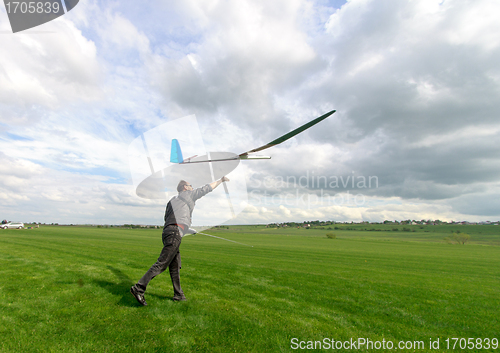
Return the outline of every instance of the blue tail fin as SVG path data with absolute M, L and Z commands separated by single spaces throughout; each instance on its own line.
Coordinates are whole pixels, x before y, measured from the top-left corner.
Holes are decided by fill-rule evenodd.
M 182 163 L 184 159 L 183 158 L 181 148 L 179 143 L 177 139 L 172 139 L 171 150 L 170 162 L 175 163 Z

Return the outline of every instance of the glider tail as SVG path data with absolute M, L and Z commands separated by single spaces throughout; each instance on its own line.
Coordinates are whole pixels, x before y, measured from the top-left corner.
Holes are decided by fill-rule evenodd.
M 179 143 L 177 139 L 172 139 L 171 149 L 170 162 L 173 163 L 182 163 L 184 160 L 182 154 L 181 148 Z

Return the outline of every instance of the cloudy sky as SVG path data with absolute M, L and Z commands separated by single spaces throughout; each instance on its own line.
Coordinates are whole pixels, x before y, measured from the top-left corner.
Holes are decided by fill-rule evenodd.
M 265 152 L 273 159 L 242 162 L 230 175 L 232 188 L 245 188 L 246 197 L 238 200 L 240 213 L 228 223 L 260 223 L 309 220 L 372 221 L 415 219 L 468 220 L 500 220 L 500 22 L 500 2 L 493 0 L 395 0 L 309 1 L 303 0 L 249 1 L 196 0 L 144 2 L 82 0 L 69 14 L 37 27 L 13 35 L 4 6 L 0 4 L 0 218 L 14 221 L 55 223 L 162 224 L 165 201 L 138 198 L 129 153 L 133 140 L 162 125 L 193 114 L 199 130 L 206 150 L 240 153 L 259 146 L 333 109 L 338 112 L 299 136 Z M 195 214 L 196 224 L 207 224 L 217 209 L 210 200 L 200 199 Z M 222 186 L 213 193 L 224 197 Z

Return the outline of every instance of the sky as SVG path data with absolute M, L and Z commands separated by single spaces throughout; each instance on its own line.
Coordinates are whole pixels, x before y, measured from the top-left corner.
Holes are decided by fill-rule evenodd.
M 195 224 L 243 224 L 315 220 L 354 221 L 415 220 L 496 221 L 500 220 L 500 31 L 500 2 L 493 0 L 421 0 L 409 1 L 393 0 L 309 1 L 303 0 L 249 1 L 196 0 L 144 2 L 82 0 L 71 12 L 48 23 L 13 34 L 4 7 L 0 5 L 0 218 L 12 221 L 70 224 L 162 224 L 166 200 L 139 198 L 130 151 L 133 141 L 158 127 L 194 114 L 196 121 L 185 128 L 199 130 L 205 150 L 239 153 L 258 147 L 335 108 L 335 114 L 305 132 L 265 152 L 272 160 L 242 161 L 230 175 L 228 185 L 239 193 L 236 217 L 225 220 L 214 217 L 225 196 L 222 186 L 213 192 L 220 200 L 199 199 L 194 215 Z

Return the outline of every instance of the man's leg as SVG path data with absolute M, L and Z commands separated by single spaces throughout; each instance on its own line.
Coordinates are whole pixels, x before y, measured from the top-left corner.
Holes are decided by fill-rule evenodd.
M 180 285 L 180 275 L 181 261 L 181 257 L 180 252 L 177 252 L 177 254 L 170 264 L 169 269 L 172 282 L 174 291 L 174 295 L 173 300 L 178 301 L 184 300 L 186 299 Z
M 152 279 L 167 269 L 172 261 L 176 257 L 181 241 L 181 237 L 179 232 L 177 226 L 173 226 L 168 228 L 162 236 L 164 246 L 156 263 L 151 266 L 151 267 L 137 283 L 134 287 L 136 292 L 142 296 L 146 290 L 147 286 Z

